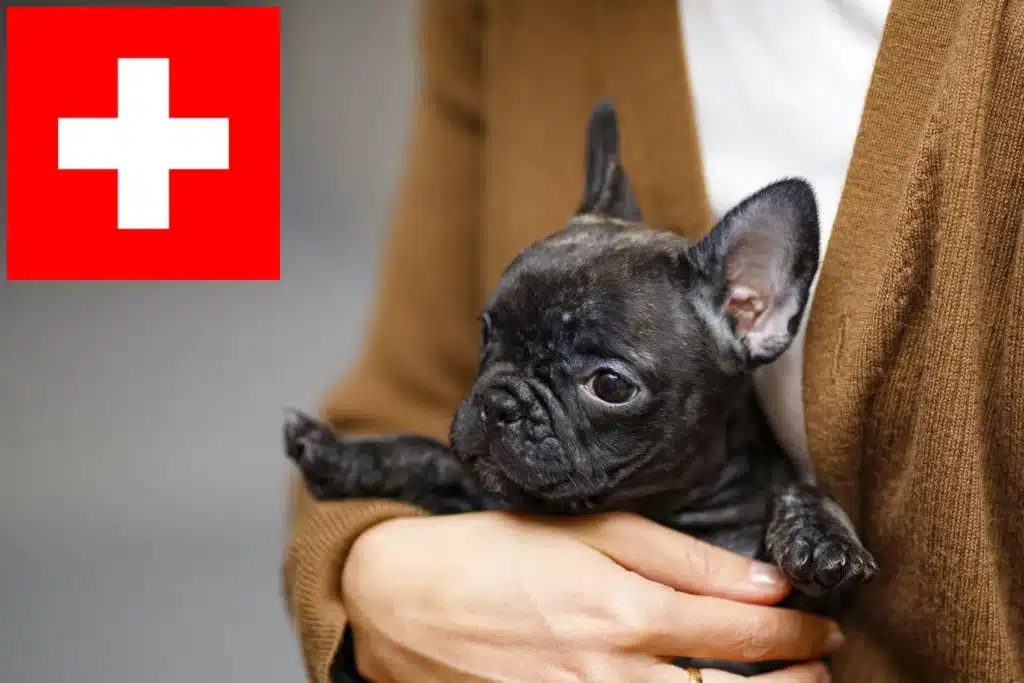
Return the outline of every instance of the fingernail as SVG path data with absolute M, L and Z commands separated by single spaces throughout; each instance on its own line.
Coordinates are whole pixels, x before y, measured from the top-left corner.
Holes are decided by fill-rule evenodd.
M 786 586 L 787 580 L 782 571 L 773 565 L 757 562 L 751 565 L 749 572 L 749 578 L 752 583 L 758 586 L 776 588 Z
M 829 630 L 829 634 L 826 639 L 825 644 L 826 651 L 831 653 L 840 648 L 845 643 L 845 637 L 837 624 L 832 623 Z

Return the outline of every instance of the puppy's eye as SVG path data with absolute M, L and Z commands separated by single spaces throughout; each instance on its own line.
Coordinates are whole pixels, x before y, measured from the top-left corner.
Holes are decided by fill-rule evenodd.
M 587 384 L 587 389 L 598 399 L 609 404 L 620 405 L 628 402 L 637 395 L 638 389 L 632 382 L 621 375 L 609 370 L 600 370 L 590 378 Z

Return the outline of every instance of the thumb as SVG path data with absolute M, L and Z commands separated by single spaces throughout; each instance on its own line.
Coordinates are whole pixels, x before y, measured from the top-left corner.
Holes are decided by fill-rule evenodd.
M 759 604 L 776 604 L 788 594 L 791 587 L 787 579 L 777 567 L 750 559 L 673 530 L 634 514 L 618 512 L 571 519 L 566 522 L 566 529 L 581 541 L 601 552 L 623 567 L 650 580 L 689 594 L 703 595 Z

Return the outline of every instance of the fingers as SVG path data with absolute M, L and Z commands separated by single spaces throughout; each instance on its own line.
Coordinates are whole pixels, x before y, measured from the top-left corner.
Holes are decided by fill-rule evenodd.
M 753 570 L 760 564 L 633 515 L 617 513 L 568 521 L 563 525 L 568 532 L 633 572 L 611 600 L 612 619 L 624 648 L 654 656 L 679 656 L 736 661 L 814 660 L 837 649 L 844 642 L 836 622 L 800 611 L 749 603 L 774 603 L 783 597 L 790 587 L 784 582 L 758 581 Z
M 814 662 L 795 666 L 752 677 L 744 677 L 718 670 L 704 669 L 699 670 L 704 683 L 827 683 L 831 680 L 826 667 L 818 662 Z M 695 683 L 695 679 L 684 669 L 672 664 L 657 664 L 650 667 L 643 679 L 644 683 Z
M 566 528 L 580 539 L 608 556 L 622 566 L 650 580 L 683 592 L 765 604 L 777 603 L 789 593 L 790 585 L 784 575 L 773 565 L 757 562 L 714 546 L 635 515 L 617 513 L 573 520 L 566 523 Z
M 748 604 L 713 597 L 686 595 L 637 577 L 634 591 L 630 591 L 630 605 L 622 608 L 626 640 L 622 643 L 624 647 L 656 656 L 678 656 L 736 661 L 815 660 L 837 649 L 843 642 L 843 635 L 834 621 L 796 610 Z

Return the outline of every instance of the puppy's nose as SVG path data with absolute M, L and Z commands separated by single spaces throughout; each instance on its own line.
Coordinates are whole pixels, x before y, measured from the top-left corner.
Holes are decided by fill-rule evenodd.
M 486 423 L 499 427 L 518 421 L 522 416 L 519 401 L 507 391 L 499 389 L 493 389 L 486 392 L 483 397 L 482 404 L 481 416 Z

